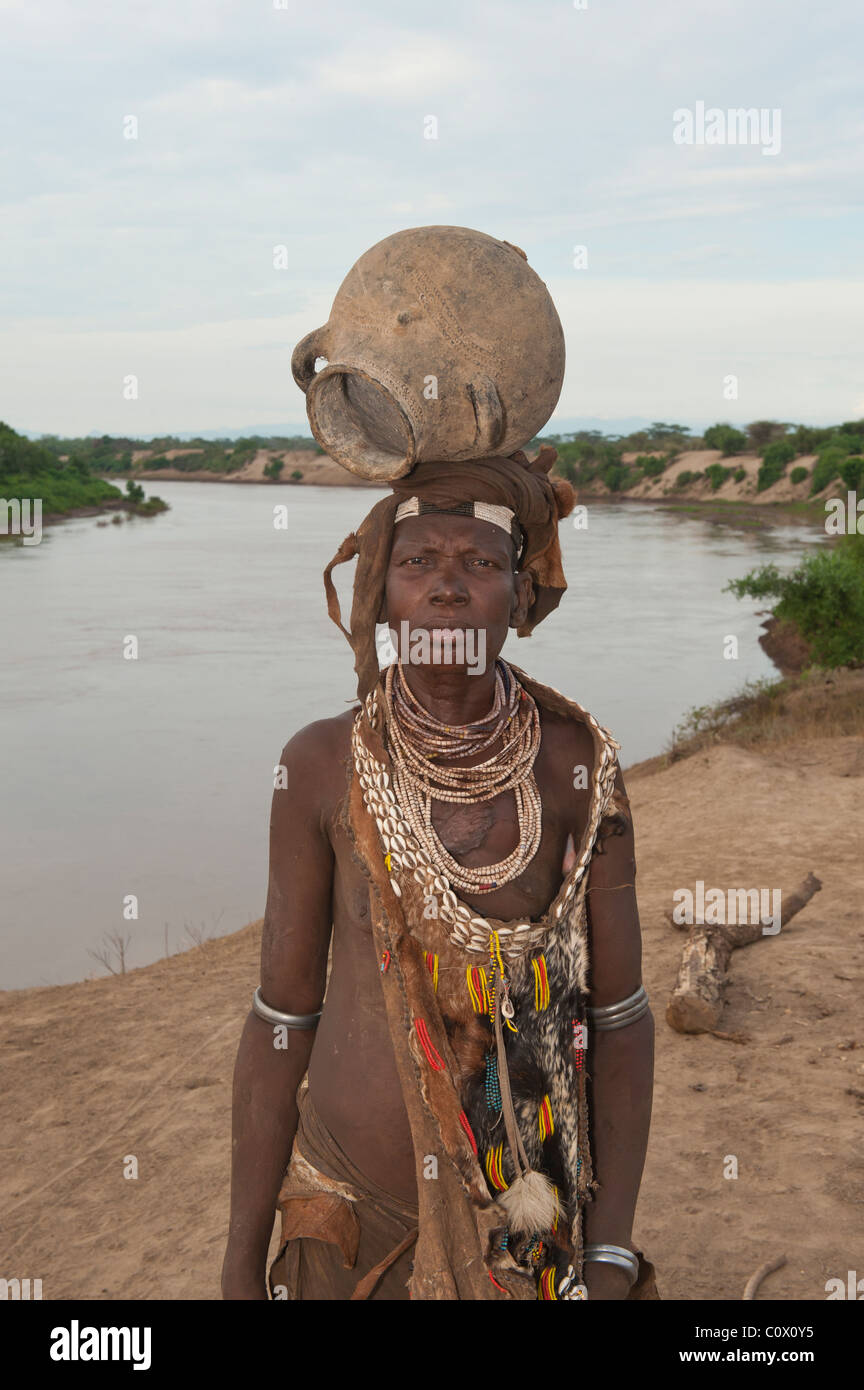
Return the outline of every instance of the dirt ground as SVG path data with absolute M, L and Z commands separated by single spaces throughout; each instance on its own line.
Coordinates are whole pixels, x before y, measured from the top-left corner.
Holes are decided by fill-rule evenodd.
M 656 1019 L 656 1081 L 652 1132 L 633 1239 L 656 1265 L 660 1294 L 668 1300 L 740 1299 L 747 1279 L 764 1260 L 785 1254 L 788 1264 L 764 1282 L 761 1299 L 824 1300 L 826 1279 L 864 1271 L 864 1032 L 860 996 L 864 948 L 862 838 L 864 738 L 849 735 L 759 751 L 721 743 L 665 768 L 653 761 L 628 777 L 637 835 L 639 900 L 644 934 L 644 976 Z M 2 1166 L 0 1170 L 0 1276 L 43 1279 L 43 1298 L 216 1299 L 228 1216 L 231 1072 L 239 1034 L 258 975 L 259 924 L 121 977 L 0 994 Z M 664 1019 L 684 937 L 666 921 L 675 888 L 757 886 L 792 891 L 812 868 L 824 888 L 784 930 L 734 954 L 722 1030 L 746 1035 L 746 1042 L 675 1034 Z M 123 1177 L 131 1155 L 137 1159 L 138 1179 Z

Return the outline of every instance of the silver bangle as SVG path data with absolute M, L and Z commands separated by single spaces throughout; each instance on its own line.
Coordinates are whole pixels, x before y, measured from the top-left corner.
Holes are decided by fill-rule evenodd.
M 609 1005 L 586 1009 L 594 1031 L 612 1031 L 628 1025 L 638 1020 L 649 1010 L 649 1000 L 643 984 L 636 991 L 625 999 Z
M 305 1015 L 295 1015 L 276 1010 L 266 1004 L 261 995 L 260 985 L 253 994 L 253 1009 L 257 1016 L 269 1023 L 275 1025 L 282 1025 L 295 1029 L 307 1029 L 316 1026 L 321 1016 L 322 1011 Z
M 626 1248 L 612 1244 L 595 1243 L 584 1246 L 583 1261 L 593 1261 L 609 1263 L 626 1270 L 630 1275 L 630 1287 L 637 1281 L 639 1270 L 639 1261 L 633 1252 Z

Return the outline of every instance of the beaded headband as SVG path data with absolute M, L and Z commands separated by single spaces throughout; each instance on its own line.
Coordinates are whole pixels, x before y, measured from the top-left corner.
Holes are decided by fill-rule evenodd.
M 463 502 L 446 507 L 423 501 L 415 496 L 403 502 L 397 508 L 394 520 L 394 525 L 409 516 L 432 514 L 444 514 L 469 516 L 486 521 L 506 531 L 513 541 L 519 555 L 521 551 L 524 537 L 514 512 L 506 507 L 481 501 Z

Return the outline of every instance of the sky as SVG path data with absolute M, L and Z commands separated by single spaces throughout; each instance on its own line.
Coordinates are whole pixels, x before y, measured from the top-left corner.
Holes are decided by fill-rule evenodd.
M 373 243 L 405 226 L 468 225 L 521 246 L 553 295 L 565 332 L 568 371 L 550 430 L 635 418 L 691 424 L 770 418 L 821 424 L 864 416 L 864 273 L 861 230 L 864 142 L 860 73 L 864 20 L 859 0 L 697 0 L 497 0 L 493 3 L 357 0 L 158 0 L 123 6 L 98 0 L 0 0 L 0 419 L 25 432 L 133 435 L 275 427 L 307 432 L 304 399 L 290 375 L 290 354 L 299 337 L 326 321 L 333 296 L 352 263 Z M 730 143 L 727 110 L 755 107 L 763 123 L 752 144 Z M 698 106 L 721 113 L 699 143 Z M 138 399 L 124 399 L 124 378 L 137 377 Z M 694 143 L 681 143 L 688 116 L 693 113 Z

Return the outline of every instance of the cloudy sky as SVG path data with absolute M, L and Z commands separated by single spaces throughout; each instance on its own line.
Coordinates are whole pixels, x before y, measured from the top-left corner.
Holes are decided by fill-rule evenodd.
M 472 226 L 521 245 L 553 294 L 565 328 L 569 368 L 553 429 L 580 419 L 665 419 L 694 424 L 768 417 L 821 423 L 864 416 L 864 277 L 861 226 L 864 138 L 860 74 L 864 27 L 858 0 L 588 0 L 580 9 L 570 0 L 353 0 L 154 0 L 125 6 L 103 0 L 0 0 L 0 282 L 0 419 L 29 432 L 134 434 L 276 426 L 306 428 L 303 399 L 290 377 L 290 355 L 297 338 L 326 319 L 334 292 L 350 265 L 372 243 L 400 228 L 437 222 Z M 673 113 L 705 107 L 763 109 L 775 144 L 676 143 Z M 123 378 L 138 377 L 139 399 L 123 399 Z M 738 400 L 724 399 L 724 377 L 738 378 Z M 287 246 L 288 268 L 273 268 L 276 246 Z M 588 268 L 574 268 L 575 246 L 587 247 Z M 429 115 L 437 119 L 438 139 L 423 138 Z

